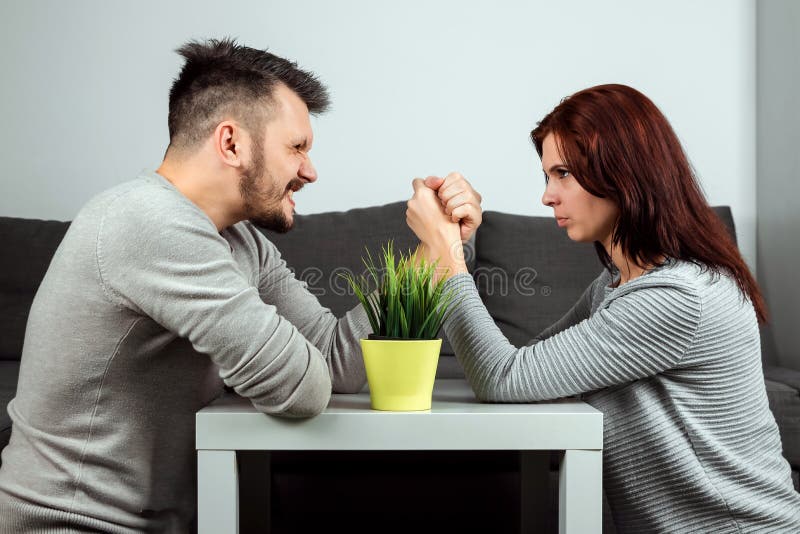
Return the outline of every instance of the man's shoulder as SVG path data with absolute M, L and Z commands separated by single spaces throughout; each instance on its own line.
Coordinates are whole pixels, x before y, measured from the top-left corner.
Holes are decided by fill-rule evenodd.
M 200 225 L 213 227 L 213 224 L 202 211 L 165 180 L 157 178 L 153 173 L 143 173 L 135 179 L 119 184 L 98 194 L 86 204 L 76 218 L 75 223 L 87 219 L 109 229 L 113 229 L 143 232 L 157 228 L 165 229 L 175 224 L 193 226 Z
M 221 239 L 212 221 L 197 207 L 167 182 L 162 183 L 145 175 L 112 187 L 97 195 L 84 206 L 72 222 L 61 246 L 96 254 L 99 264 L 109 269 L 115 268 L 124 269 L 132 263 L 155 257 L 172 258 L 177 252 L 191 250 L 196 251 L 214 241 L 219 250 Z
M 105 206 L 112 204 L 118 207 L 122 207 L 126 204 L 135 204 L 138 208 L 143 209 L 149 206 L 161 206 L 173 209 L 184 207 L 188 208 L 191 204 L 186 198 L 165 180 L 159 180 L 154 177 L 154 173 L 143 173 L 135 178 L 112 187 L 100 193 L 90 200 L 86 207 L 98 205 Z

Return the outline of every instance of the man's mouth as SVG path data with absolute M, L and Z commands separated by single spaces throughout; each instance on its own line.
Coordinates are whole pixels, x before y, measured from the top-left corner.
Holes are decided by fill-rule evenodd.
M 293 194 L 303 188 L 305 184 L 299 180 L 292 180 L 286 187 L 287 192 L 286 195 L 292 206 L 296 205 L 293 199 Z
M 303 188 L 305 184 L 302 180 L 295 178 L 288 183 L 286 187 L 287 191 L 291 191 L 294 192 L 298 191 Z

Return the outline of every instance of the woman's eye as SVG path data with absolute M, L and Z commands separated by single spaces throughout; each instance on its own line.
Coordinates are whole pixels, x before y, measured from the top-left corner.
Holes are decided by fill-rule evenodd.
M 571 175 L 568 169 L 562 168 L 560 168 L 556 170 L 557 175 L 561 178 L 565 178 Z
M 548 184 L 549 182 L 549 177 L 547 173 L 545 172 L 543 172 L 543 175 L 545 184 Z

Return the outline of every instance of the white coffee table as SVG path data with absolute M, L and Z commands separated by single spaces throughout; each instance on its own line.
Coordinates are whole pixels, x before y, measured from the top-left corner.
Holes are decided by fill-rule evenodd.
M 316 418 L 297 420 L 268 416 L 256 411 L 248 400 L 232 395 L 223 396 L 196 414 L 196 446 L 198 453 L 198 534 L 238 533 L 238 481 L 236 451 L 249 450 L 278 451 L 386 450 L 399 451 L 426 450 L 509 450 L 532 451 L 551 450 L 564 451 L 559 478 L 559 528 L 562 533 L 600 533 L 602 529 L 602 470 L 603 424 L 602 413 L 578 400 L 531 404 L 480 404 L 465 381 L 449 379 L 436 381 L 431 411 L 422 412 L 382 412 L 370 410 L 368 391 L 353 395 L 334 395 L 327 409 Z M 521 497 L 525 503 L 525 487 L 531 485 L 523 483 Z

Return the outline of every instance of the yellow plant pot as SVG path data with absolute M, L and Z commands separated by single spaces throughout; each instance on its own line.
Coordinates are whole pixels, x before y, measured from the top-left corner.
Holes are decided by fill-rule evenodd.
M 386 411 L 416 411 L 429 410 L 431 406 L 432 394 L 442 339 L 428 340 L 380 340 L 360 339 L 370 393 L 372 409 Z

